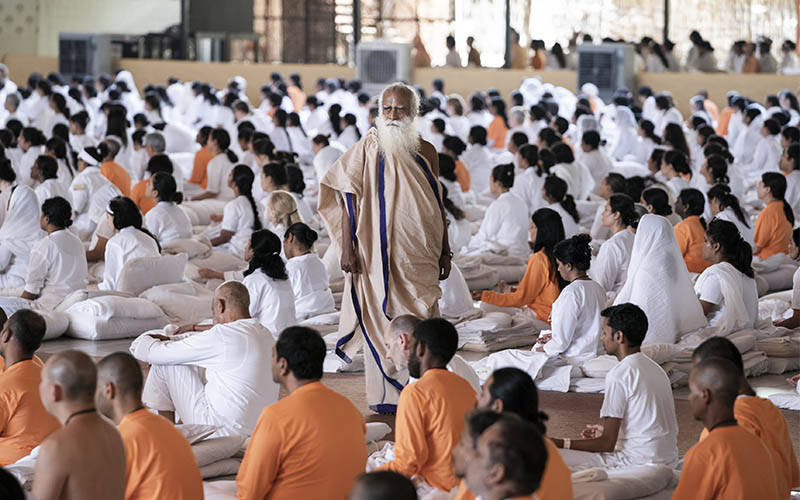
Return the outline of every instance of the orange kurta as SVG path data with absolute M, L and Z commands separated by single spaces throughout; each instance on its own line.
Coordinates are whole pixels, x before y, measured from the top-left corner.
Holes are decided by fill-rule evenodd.
M 709 99 L 704 99 L 704 106 L 710 117 L 713 121 L 718 122 L 720 114 L 718 106 L 714 102 Z
M 462 192 L 467 192 L 470 188 L 471 179 L 469 171 L 465 166 L 460 160 L 456 160 L 455 163 L 456 166 L 454 171 L 456 176 L 456 179 L 460 186 L 461 186 Z
M 761 440 L 745 429 L 736 425 L 715 428 L 706 438 L 695 445 L 687 452 L 680 480 L 671 500 L 749 500 L 754 499 L 769 500 L 778 498 L 776 491 L 775 472 L 769 452 Z
M 135 184 L 131 192 L 131 198 L 139 208 L 143 215 L 155 206 L 155 201 L 146 195 L 146 187 L 149 180 L 143 180 Z
M 534 54 L 530 59 L 530 63 L 531 67 L 535 70 L 541 70 L 545 69 L 546 63 L 546 56 L 542 50 L 536 50 Z
M 689 216 L 673 227 L 677 243 L 685 262 L 689 272 L 700 273 L 710 266 L 710 262 L 703 260 L 702 255 L 702 249 L 704 242 L 705 231 L 700 220 L 699 216 Z
M 555 276 L 551 279 L 549 261 L 544 251 L 540 250 L 532 255 L 529 259 L 525 274 L 516 289 L 510 293 L 503 294 L 491 291 L 484 291 L 481 297 L 482 301 L 495 306 L 514 307 L 530 307 L 536 314 L 537 319 L 548 323 L 553 303 L 557 298 L 560 292 Z
M 208 179 L 207 172 L 207 166 L 211 159 L 213 159 L 215 155 L 204 145 L 200 150 L 197 151 L 194 158 L 192 175 L 188 182 L 201 185 L 204 189 L 207 188 Z
M 792 231 L 792 225 L 786 217 L 783 207 L 783 201 L 773 201 L 766 206 L 757 217 L 754 232 L 754 244 L 761 249 L 755 256 L 765 259 L 775 254 L 782 253 L 787 253 Z
M 124 196 L 130 196 L 131 188 L 131 181 L 130 176 L 126 170 L 120 165 L 113 161 L 102 162 L 100 166 L 100 173 L 104 176 L 121 191 Z
M 40 368 L 44 366 L 44 365 L 43 361 L 37 356 L 35 354 L 32 360 L 36 365 L 40 367 Z M 6 367 L 4 359 L 0 355 L 0 375 L 4 372 Z
M 426 371 L 418 381 L 405 387 L 400 395 L 395 428 L 395 459 L 384 465 L 381 469 L 395 471 L 409 477 L 420 476 L 431 486 L 444 491 L 449 491 L 459 484 L 452 467 L 452 450 L 459 441 L 464 424 L 464 416 L 475 407 L 476 402 L 475 391 L 465 379 L 444 369 L 431 369 Z
M 780 498 L 788 499 L 792 488 L 800 486 L 800 468 L 792 446 L 792 442 L 787 422 L 780 410 L 767 399 L 753 396 L 741 396 L 736 399 L 734 410 L 734 415 L 739 425 L 759 437 L 770 452 L 775 466 L 778 491 Z M 708 436 L 708 431 L 704 429 L 700 437 L 701 441 Z
M 501 116 L 495 116 L 494 118 L 487 128 L 487 142 L 492 141 L 492 148 L 499 149 L 505 148 L 505 142 L 508 130 Z
M 126 477 L 125 500 L 143 500 L 158 499 L 191 500 L 203 498 L 203 480 L 190 445 L 184 436 L 166 419 L 143 408 L 127 415 L 122 419 L 118 427 L 124 445 L 126 462 Z
M 547 449 L 548 455 L 540 486 L 535 492 L 535 495 L 542 500 L 573 500 L 573 494 L 571 476 L 571 472 L 561 456 L 557 448 L 549 438 L 544 437 L 544 441 Z M 472 491 L 468 489 L 463 479 L 453 500 L 474 500 L 476 497 Z
M 294 111 L 298 113 L 303 109 L 306 104 L 306 95 L 298 86 L 292 85 L 287 88 L 287 92 L 293 104 Z
M 318 382 L 312 382 L 297 389 L 288 396 L 265 408 L 260 416 L 236 479 L 238 499 L 281 500 L 312 499 L 345 499 L 358 476 L 365 471 L 367 454 L 365 440 L 366 427 L 363 416 L 348 399 Z
M 59 421 L 45 410 L 40 398 L 39 390 L 42 366 L 34 360 L 27 360 L 16 363 L 0 374 L 0 466 L 9 465 L 26 456 L 48 436 L 60 427 Z
M 731 118 L 735 112 L 734 108 L 729 106 L 724 108 L 720 114 L 717 124 L 716 133 L 721 136 L 726 136 L 728 133 L 728 129 Z

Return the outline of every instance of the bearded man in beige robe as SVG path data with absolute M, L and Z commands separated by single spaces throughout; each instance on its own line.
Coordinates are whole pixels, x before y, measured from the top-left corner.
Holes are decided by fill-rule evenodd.
M 449 275 L 452 255 L 449 246 L 439 180 L 438 157 L 433 145 L 421 139 L 414 124 L 419 109 L 419 97 L 412 87 L 396 82 L 383 90 L 379 102 L 380 112 L 376 128 L 371 129 L 334 164 L 320 181 L 319 212 L 335 245 L 341 249 L 341 266 L 346 275 L 336 352 L 345 362 L 351 362 L 361 348 L 364 355 L 368 404 L 372 410 L 381 413 L 394 413 L 402 384 L 395 379 L 395 367 L 387 361 L 383 333 L 392 317 L 407 314 L 428 318 L 438 316 L 439 282 Z

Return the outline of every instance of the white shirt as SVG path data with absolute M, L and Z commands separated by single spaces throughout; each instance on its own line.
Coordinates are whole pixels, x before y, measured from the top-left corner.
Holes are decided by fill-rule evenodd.
M 679 176 L 680 175 L 676 175 L 667 181 L 666 184 L 672 192 L 676 198 L 680 193 L 683 190 L 691 187 L 690 182 L 684 178 Z
M 44 153 L 45 149 L 44 146 L 31 146 L 22 156 L 19 162 L 16 166 L 16 172 L 18 176 L 17 183 L 33 187 L 34 182 L 31 176 L 32 168 L 37 158 Z
M 516 176 L 511 191 L 526 203 L 528 210 L 528 215 L 531 216 L 536 210 L 545 206 L 545 203 L 542 196 L 542 190 L 546 177 L 537 175 L 535 167 L 529 167 Z
M 226 204 L 224 210 L 220 229 L 234 233 L 229 242 L 231 253 L 242 258 L 244 257 L 245 248 L 251 236 L 256 215 L 250 202 L 246 196 L 241 195 Z
M 316 253 L 312 253 L 292 258 L 287 261 L 286 266 L 294 295 L 296 315 L 298 321 L 322 314 L 333 312 L 335 308 L 334 298 L 329 285 L 329 277 L 322 261 Z
M 88 212 L 90 201 L 96 192 L 101 188 L 107 185 L 111 184 L 100 172 L 99 168 L 95 166 L 88 166 L 82 171 L 77 174 L 70 185 L 71 199 L 72 208 L 75 213 L 80 214 Z
M 25 289 L 30 294 L 44 296 L 52 296 L 54 300 L 53 306 L 57 305 L 58 301 L 73 291 L 86 288 L 88 272 L 85 249 L 81 241 L 68 230 L 58 230 L 39 240 L 33 247 L 30 254 Z
M 359 141 L 358 131 L 354 125 L 348 125 L 339 135 L 337 139 L 347 150 Z
M 40 205 L 50 198 L 61 197 L 69 202 L 72 199 L 69 191 L 59 179 L 55 178 L 47 179 L 36 187 L 34 191 L 39 201 Z
M 318 180 L 322 179 L 322 178 L 331 166 L 342 156 L 343 152 L 339 149 L 329 145 L 318 151 L 313 160 L 314 169 Z
M 76 135 L 70 134 L 69 137 L 70 145 L 75 153 L 79 153 L 87 147 L 93 147 L 97 145 L 97 141 L 93 137 L 85 133 L 81 135 Z
M 242 282 L 248 290 L 250 295 L 250 313 L 252 317 L 257 319 L 276 339 L 285 328 L 296 324 L 295 299 L 290 280 L 276 280 L 269 277 L 259 269 L 244 278 Z
M 800 170 L 794 170 L 785 176 L 787 187 L 784 198 L 788 204 L 792 207 L 796 221 L 800 221 Z
M 529 253 L 528 238 L 529 221 L 527 207 L 521 199 L 511 192 L 507 192 L 502 194 L 494 201 L 488 207 L 478 233 L 473 236 L 469 246 L 475 248 L 480 248 L 483 242 L 496 242 L 507 248 L 509 255 L 527 257 Z
M 605 394 L 600 414 L 601 418 L 617 418 L 622 420 L 615 451 L 623 454 L 635 464 L 663 464 L 674 467 L 678 458 L 677 442 L 678 428 L 671 385 L 664 370 L 657 364 L 642 353 L 636 353 L 627 356 L 617 365 L 608 372 L 605 379 Z
M 204 391 L 212 417 L 227 429 L 237 430 L 240 435 L 251 435 L 264 407 L 278 400 L 279 385 L 272 380 L 270 368 L 274 339 L 257 320 L 248 318 L 225 324 L 219 324 L 205 331 L 174 336 L 171 341 L 160 341 L 144 334 L 132 342 L 131 352 L 137 359 L 151 364 L 164 365 L 189 365 L 204 368 L 207 381 Z
M 453 115 L 449 117 L 448 121 L 448 125 L 452 130 L 454 135 L 461 139 L 462 141 L 466 143 L 472 124 L 468 118 L 464 116 Z
M 793 275 L 792 301 L 792 309 L 800 309 L 800 268 L 798 268 Z
M 585 200 L 595 187 L 595 182 L 590 171 L 584 164 L 575 161 L 571 163 L 561 163 L 557 164 L 551 168 L 551 174 L 557 176 L 565 181 L 568 187 L 567 192 L 578 200 Z
M 757 143 L 749 168 L 745 167 L 743 171 L 746 175 L 751 177 L 755 176 L 760 177 L 761 173 L 766 172 L 779 172 L 778 164 L 782 151 L 780 140 L 777 136 L 765 136 Z
M 749 320 L 739 327 L 747 329 L 753 328 L 754 323 L 758 316 L 758 294 L 755 280 L 748 277 L 726 262 L 710 266 L 703 271 L 695 284 L 695 290 L 700 300 L 714 304 L 715 306 L 707 317 L 710 326 L 719 326 L 724 319 L 727 307 L 723 290 L 722 277 L 719 273 L 719 266 L 724 264 L 728 269 L 731 275 L 735 275 L 737 279 L 727 291 L 739 295 L 736 300 L 741 299 Z
M 598 149 L 587 152 L 581 153 L 578 160 L 590 173 L 595 183 L 595 189 L 599 187 L 605 178 L 613 169 L 613 164 L 607 155 Z
M 156 236 L 162 246 L 172 241 L 179 239 L 186 239 L 192 237 L 192 226 L 191 221 L 184 211 L 176 204 L 164 201 L 160 201 L 149 211 L 144 215 L 144 224 L 146 228 Z
M 231 200 L 235 197 L 233 190 L 227 184 L 229 175 L 234 166 L 230 161 L 225 153 L 220 153 L 210 160 L 207 166 L 207 173 L 208 179 L 206 191 L 212 193 L 216 194 L 218 199 Z
M 728 207 L 719 213 L 713 218 L 716 219 L 728 221 L 735 224 L 742 238 L 749 243 L 751 247 L 755 246 L 754 241 L 754 227 L 751 221 L 749 223 L 749 227 L 745 226 L 742 222 L 736 215 L 732 208 Z
M 609 293 L 609 296 L 614 297 L 621 289 L 627 278 L 627 271 L 635 237 L 634 233 L 626 229 L 615 234 L 601 245 L 599 252 L 593 260 L 588 274 Z
M 553 305 L 550 319 L 552 327 L 552 338 L 544 346 L 544 351 L 551 356 L 559 355 L 571 363 L 579 363 L 596 357 L 600 347 L 600 336 L 603 322 L 599 312 L 605 308 L 607 302 L 605 290 L 597 283 L 591 280 L 575 280 L 565 287 L 561 292 Z
M 124 228 L 107 241 L 104 255 L 105 265 L 103 277 L 103 281 L 98 284 L 98 288 L 102 290 L 117 290 L 122 271 L 125 263 L 135 258 L 146 257 L 156 257 L 160 255 L 156 241 L 145 233 L 133 227 Z
M 493 165 L 492 159 L 487 147 L 471 143 L 459 158 L 464 164 L 470 173 L 471 190 L 476 194 L 480 194 L 489 189 L 490 179 L 492 171 Z
M 579 228 L 578 224 L 570 214 L 562 207 L 560 203 L 552 203 L 545 206 L 544 208 L 548 208 L 553 210 L 560 214 L 565 234 L 565 238 L 569 238 L 579 233 Z

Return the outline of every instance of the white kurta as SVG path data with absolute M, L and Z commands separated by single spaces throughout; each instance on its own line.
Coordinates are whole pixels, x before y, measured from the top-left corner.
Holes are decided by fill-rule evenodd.
M 722 326 L 724 335 L 738 330 L 753 328 L 754 323 L 758 316 L 758 295 L 755 280 L 746 276 L 726 261 L 709 267 L 701 273 L 696 282 L 694 288 L 699 299 L 715 305 L 707 317 L 710 326 Z
M 595 193 L 605 178 L 613 169 L 613 163 L 601 150 L 594 150 L 589 152 L 583 153 L 578 157 L 578 162 L 582 164 L 588 171 L 592 177 L 595 185 L 594 189 Z
M 471 190 L 477 195 L 489 189 L 491 175 L 493 167 L 492 158 L 487 147 L 471 143 L 459 158 L 464 164 L 470 173 L 470 180 Z
M 86 287 L 88 272 L 85 249 L 81 241 L 68 230 L 58 230 L 39 240 L 33 247 L 30 254 L 28 270 L 25 287 L 25 291 L 31 294 L 41 296 L 36 300 L 37 308 L 52 310 L 64 297 L 75 291 Z
M 208 179 L 206 191 L 217 195 L 216 198 L 224 200 L 232 200 L 235 196 L 233 190 L 227 185 L 229 174 L 235 166 L 230 161 L 225 153 L 220 153 L 210 160 L 207 166 L 207 175 Z
M 626 229 L 615 234 L 601 245 L 600 249 L 591 266 L 589 274 L 595 281 L 603 287 L 612 300 L 621 289 L 627 278 L 627 272 L 635 237 L 633 232 Z
M 192 237 L 192 226 L 191 221 L 186 213 L 177 205 L 173 203 L 161 201 L 156 204 L 144 217 L 144 224 L 147 229 L 156 236 L 162 246 L 177 239 L 186 239 Z
M 754 228 L 752 223 L 749 223 L 749 227 L 745 226 L 743 222 L 738 218 L 732 208 L 729 207 L 719 213 L 713 218 L 728 221 L 736 225 L 742 238 L 749 243 L 751 247 L 755 246 L 754 241 Z
M 479 230 L 470 240 L 469 247 L 477 249 L 486 243 L 498 243 L 507 249 L 509 255 L 521 257 L 527 257 L 529 253 L 528 238 L 529 223 L 527 206 L 521 199 L 511 192 L 507 192 L 500 195 L 487 209 Z
M 296 316 L 297 320 L 301 321 L 308 318 L 335 311 L 335 304 L 333 295 L 329 285 L 329 277 L 322 261 L 316 253 L 311 253 L 293 258 L 287 261 L 286 268 L 294 295 Z
M 68 202 L 72 199 L 69 191 L 59 179 L 52 178 L 54 179 L 47 179 L 38 185 L 34 190 L 40 205 L 40 206 L 48 199 L 56 197 L 61 197 Z
M 599 312 L 605 308 L 607 302 L 605 290 L 597 283 L 591 280 L 575 280 L 563 289 L 553 304 L 550 320 L 552 327 L 552 338 L 544 346 L 544 351 L 551 356 L 558 356 L 571 364 L 581 363 L 597 356 L 600 350 L 600 338 L 603 322 Z
M 314 156 L 313 163 L 314 169 L 318 180 L 322 178 L 330 167 L 336 162 L 343 153 L 341 149 L 331 146 L 327 146 L 322 149 Z
M 95 226 L 95 221 L 92 221 L 89 215 L 90 202 L 101 187 L 112 185 L 100 172 L 99 168 L 95 166 L 87 166 L 83 171 L 77 174 L 70 185 L 71 202 L 72 210 L 76 216 L 75 221 L 74 228 L 79 234 L 83 238 L 91 234 Z
M 255 217 L 252 206 L 246 196 L 241 195 L 226 204 L 224 209 L 222 221 L 220 225 L 221 230 L 229 231 L 233 234 L 230 240 L 217 248 L 217 250 L 223 251 L 244 259 L 245 248 L 252 234 Z
M 270 369 L 274 339 L 257 320 L 248 318 L 224 324 L 218 324 L 206 331 L 179 335 L 168 341 L 159 341 L 145 334 L 134 340 L 130 349 L 135 358 L 152 365 L 143 393 L 143 402 L 150 408 L 162 411 L 175 411 L 184 424 L 201 424 L 222 426 L 216 435 L 251 435 L 264 407 L 278 400 L 279 385 L 272 380 Z M 205 368 L 205 384 L 198 372 Z
M 794 170 L 785 176 L 787 183 L 787 189 L 784 198 L 792 208 L 795 216 L 795 221 L 800 221 L 800 170 Z
M 133 259 L 143 257 L 158 257 L 160 253 L 156 241 L 144 232 L 129 226 L 121 230 L 107 242 L 104 255 L 105 265 L 103 277 L 103 281 L 98 284 L 98 288 L 102 290 L 117 290 L 124 264 Z
M 284 329 L 297 323 L 295 305 L 295 297 L 290 280 L 275 280 L 267 276 L 261 270 L 257 270 L 251 274 L 245 277 L 242 282 L 248 290 L 250 295 L 250 313 L 252 317 L 258 319 L 263 326 L 268 329 L 276 339 Z
M 543 199 L 542 194 L 542 190 L 545 180 L 545 176 L 539 176 L 536 172 L 535 167 L 531 167 L 524 170 L 515 177 L 514 184 L 511 189 L 512 192 L 525 202 L 528 209 L 528 215 L 530 216 L 537 210 L 545 206 L 546 204 Z
M 19 162 L 16 166 L 16 172 L 18 176 L 17 183 L 29 186 L 33 186 L 34 182 L 31 176 L 31 171 L 38 156 L 44 154 L 45 148 L 44 146 L 31 146 L 22 156 Z
M 569 238 L 577 234 L 580 229 L 574 218 L 562 207 L 560 203 L 552 203 L 545 206 L 544 208 L 548 208 L 553 210 L 560 214 L 565 234 L 565 238 Z

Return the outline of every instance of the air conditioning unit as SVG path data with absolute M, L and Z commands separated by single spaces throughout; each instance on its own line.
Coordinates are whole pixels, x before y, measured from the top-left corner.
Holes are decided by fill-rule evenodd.
M 356 50 L 356 69 L 357 77 L 362 83 L 363 91 L 371 95 L 377 95 L 388 85 L 398 81 L 411 82 L 411 44 L 395 43 L 381 40 L 360 42 Z
M 112 60 L 121 56 L 119 45 L 113 42 L 114 35 L 108 34 L 93 34 L 59 33 L 59 73 L 68 78 L 73 76 L 96 75 L 103 73 L 111 73 L 112 67 Z
M 582 44 L 578 48 L 578 88 L 587 83 L 592 83 L 599 88 L 599 97 L 605 101 L 610 100 L 616 90 L 622 87 L 633 90 L 635 83 L 634 54 L 634 48 L 627 44 L 608 43 L 599 45 Z

